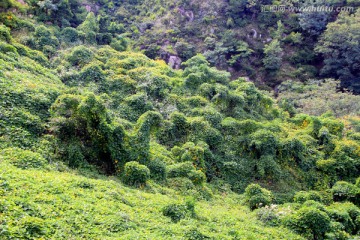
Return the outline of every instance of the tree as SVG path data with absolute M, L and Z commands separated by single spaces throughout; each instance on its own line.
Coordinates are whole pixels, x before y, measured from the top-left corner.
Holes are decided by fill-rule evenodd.
M 291 215 L 285 219 L 285 225 L 290 228 L 303 235 L 307 237 L 307 239 L 314 239 L 312 240 L 324 239 L 325 233 L 329 230 L 330 226 L 330 219 L 328 215 L 324 212 L 314 207 L 302 207 L 299 211 Z
M 331 15 L 330 16 L 331 13 L 327 11 L 305 11 L 298 14 L 297 13 L 299 20 L 299 24 L 302 29 L 311 36 L 317 37 L 318 36 L 326 29 L 326 26 L 330 19 Z M 302 5 L 301 3 L 301 7 L 308 8 L 310 9 L 312 7 L 324 6 L 324 1 L 316 0 L 315 1 L 311 0 L 313 1 L 305 1 Z
M 360 38 L 360 9 L 355 14 L 351 15 L 348 13 L 341 13 L 336 21 L 328 24 L 327 29 L 322 36 L 316 48 L 316 52 L 323 54 L 324 58 L 324 66 L 321 71 L 321 75 L 325 76 L 329 76 L 340 79 L 342 88 L 347 88 L 358 94 L 360 93 L 360 44 L 359 46 Z
M 77 29 L 80 31 L 83 31 L 85 34 L 91 32 L 95 32 L 95 33 L 99 31 L 99 25 L 95 16 L 93 12 L 89 12 L 87 16 L 83 23 L 79 25 Z
M 282 21 L 279 20 L 277 23 L 277 31 L 276 29 L 274 36 L 275 34 L 274 38 L 279 40 L 280 41 L 282 40 L 282 36 L 284 33 L 285 29 L 283 24 Z
M 266 45 L 265 44 L 264 52 L 265 56 L 263 60 L 264 65 L 267 70 L 272 71 L 276 71 L 280 69 L 282 62 L 282 47 L 281 49 L 280 43 L 278 39 L 274 39 L 270 44 Z

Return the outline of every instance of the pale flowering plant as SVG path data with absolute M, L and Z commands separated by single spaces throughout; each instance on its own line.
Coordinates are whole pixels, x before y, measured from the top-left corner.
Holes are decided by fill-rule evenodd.
M 275 226 L 280 225 L 281 221 L 282 218 L 292 213 L 292 210 L 290 206 L 285 207 L 274 204 L 270 204 L 263 207 L 257 210 L 256 211 L 256 215 L 258 219 L 266 224 L 271 226 Z

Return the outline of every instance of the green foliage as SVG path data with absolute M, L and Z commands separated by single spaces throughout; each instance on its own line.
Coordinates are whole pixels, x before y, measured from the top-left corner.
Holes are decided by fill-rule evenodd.
M 359 196 L 360 198 L 360 189 L 356 186 L 350 183 L 344 181 L 340 181 L 335 183 L 331 190 L 332 192 L 334 201 L 349 201 L 354 203 L 360 205 Z
M 294 202 L 301 203 L 303 203 L 310 200 L 316 201 L 321 203 L 322 201 L 323 203 L 323 198 L 321 193 L 314 191 L 309 191 L 307 192 L 303 191 L 299 191 L 301 192 L 297 192 L 294 197 Z
M 195 204 L 194 200 L 189 199 L 183 204 L 176 203 L 170 204 L 164 207 L 162 211 L 163 215 L 171 218 L 172 221 L 176 223 L 183 219 L 187 217 L 192 217 L 192 218 L 196 216 L 195 209 Z
M 86 17 L 86 18 L 83 23 L 78 26 L 77 29 L 80 31 L 85 32 L 83 33 L 88 34 L 92 32 L 94 32 L 95 33 L 99 31 L 99 26 L 95 16 L 93 12 L 90 12 Z
M 150 171 L 146 166 L 142 165 L 137 162 L 133 161 L 125 163 L 123 178 L 124 183 L 125 183 L 132 186 L 145 186 L 147 181 L 150 177 Z
M 122 52 L 122 51 L 126 51 L 128 49 L 130 40 L 128 38 L 124 37 L 120 37 L 116 38 L 113 38 L 110 44 L 111 47 L 117 51 Z
M 125 29 L 124 25 L 120 23 L 121 24 L 119 24 L 115 22 L 111 22 L 109 26 L 108 27 L 108 31 L 111 33 L 115 34 L 119 34 L 124 33 Z
M 332 205 L 327 208 L 328 215 L 330 216 L 331 220 L 340 223 L 341 229 L 348 233 L 349 234 L 355 234 L 359 231 L 360 227 L 358 222 L 357 221 L 358 217 L 360 214 L 360 209 L 353 204 L 348 202 L 344 203 L 336 203 Z
M 245 195 L 246 201 L 251 210 L 252 210 L 263 207 L 270 204 L 272 201 L 272 193 L 264 188 L 257 184 L 251 184 L 246 187 L 245 191 Z
M 77 41 L 79 37 L 79 33 L 78 32 L 75 28 L 67 27 L 63 29 L 62 30 L 61 34 L 62 36 L 62 40 L 66 42 L 67 43 L 73 43 Z
M 227 83 L 229 80 L 229 73 L 216 70 L 215 68 L 210 68 L 208 63 L 203 55 L 198 54 L 190 59 L 183 63 L 183 66 L 185 66 L 184 74 L 185 80 L 185 85 L 192 89 L 196 89 L 200 85 L 207 82 L 212 83 Z
M 179 57 L 184 61 L 188 60 L 189 59 L 195 55 L 195 51 L 194 46 L 191 45 L 185 42 L 178 41 L 175 45 L 175 50 L 176 50 Z
M 47 161 L 38 153 L 27 150 L 25 150 L 18 148 L 8 148 L 3 150 L 2 150 L 1 154 L 3 158 L 3 160 L 8 161 L 12 164 L 19 168 L 24 169 L 37 169 L 46 167 Z
M 268 71 L 276 71 L 280 69 L 282 63 L 282 59 L 281 55 L 282 53 L 282 49 L 278 40 L 276 39 L 269 43 L 271 44 L 265 45 L 264 52 L 265 56 L 263 60 L 263 63 L 265 67 Z
M 90 62 L 93 58 L 93 52 L 88 48 L 84 46 L 79 46 L 74 48 L 67 58 L 68 61 L 74 66 L 79 66 L 81 67 L 85 65 Z
M 80 74 L 79 76 L 81 81 L 86 82 L 100 82 L 104 81 L 105 77 L 105 73 L 102 69 L 101 67 L 101 63 L 97 62 L 91 62 L 83 67 L 80 72 Z
M 155 180 L 161 181 L 166 179 L 166 164 L 161 160 L 157 158 L 155 159 L 150 161 L 148 165 L 148 167 L 150 171 L 150 177 Z
M 7 27 L 3 25 L 0 25 L 0 40 L 4 41 L 8 43 L 12 42 L 11 41 L 11 38 L 10 29 Z
M 16 49 L 16 48 L 9 44 L 2 42 L 0 42 L 0 52 L 7 54 L 8 53 L 12 53 L 16 55 L 18 54 L 18 53 Z
M 303 31 L 313 36 L 317 36 L 321 34 L 326 28 L 326 26 L 331 17 L 330 13 L 327 11 L 318 12 L 318 13 L 313 12 L 309 11 L 310 12 L 302 12 L 298 14 L 297 13 L 299 20 L 299 24 Z M 305 1 L 300 5 L 305 8 L 323 6 L 324 2 L 317 0 L 315 1 L 310 2 Z
M 320 53 L 324 55 L 324 66 L 321 72 L 323 76 L 332 76 L 341 80 L 341 86 L 352 90 L 358 94 L 360 91 L 357 82 L 359 78 L 359 72 L 356 66 L 358 59 L 354 58 L 360 51 L 358 44 L 352 44 L 355 42 L 359 42 L 360 36 L 359 32 L 360 24 L 360 11 L 358 11 L 352 15 L 345 12 L 339 15 L 336 21 L 328 24 L 327 29 L 322 36 L 320 41 L 317 46 L 316 50 Z
M 304 207 L 284 220 L 286 226 L 303 235 L 309 239 L 324 239 L 325 233 L 329 230 L 330 226 L 330 219 L 328 215 L 324 212 L 313 207 Z
M 54 54 L 56 50 L 59 45 L 59 40 L 53 34 L 49 29 L 44 26 L 40 26 L 36 27 L 34 34 L 34 40 L 33 44 L 36 49 L 41 51 L 45 54 L 49 56 Z
M 83 160 L 104 166 L 105 170 L 109 172 L 115 172 L 116 160 L 120 166 L 126 161 L 123 155 L 123 145 L 122 140 L 125 134 L 121 127 L 110 125 L 106 109 L 101 100 L 93 94 L 88 94 L 85 96 L 65 94 L 58 98 L 51 108 L 52 117 L 51 124 L 55 135 L 61 142 L 58 147 L 61 159 L 69 161 L 69 165 L 73 167 L 78 166 Z
M 188 178 L 195 184 L 202 184 L 206 181 L 206 177 L 204 173 L 200 170 L 196 170 L 192 163 L 190 162 L 183 162 L 185 163 L 180 163 L 172 165 L 169 166 L 167 170 L 167 176 L 168 178 L 172 178 L 183 177 Z
M 279 87 L 279 94 L 278 101 L 283 108 L 285 101 L 290 107 L 294 107 L 299 112 L 319 116 L 328 112 L 332 112 L 336 117 L 340 117 L 348 115 L 356 114 L 360 112 L 360 107 L 358 103 L 360 97 L 349 92 L 339 92 L 338 89 L 340 82 L 333 79 L 328 79 L 320 81 L 310 81 L 305 84 L 288 81 L 282 83 Z

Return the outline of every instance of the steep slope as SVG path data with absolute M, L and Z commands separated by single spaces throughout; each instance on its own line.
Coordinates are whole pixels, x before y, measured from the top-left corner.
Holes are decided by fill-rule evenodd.
M 175 70 L 162 60 L 153 60 L 140 52 L 131 50 L 126 36 L 101 30 L 101 18 L 90 11 L 82 22 L 67 11 L 69 2 L 65 1 L 63 5 L 54 5 L 60 12 L 44 11 L 49 5 L 40 8 L 30 4 L 30 9 L 20 11 L 34 11 L 39 19 L 8 11 L 0 13 L 4 24 L 0 26 L 0 129 L 1 193 L 3 197 L 0 212 L 1 236 L 6 239 L 23 238 L 121 238 L 128 239 L 145 238 L 226 239 L 277 239 L 299 238 L 290 229 L 308 239 L 345 239 L 360 233 L 359 197 L 360 193 L 360 151 L 359 122 L 357 118 L 342 121 L 327 113 L 318 117 L 295 113 L 285 106 L 278 106 L 269 93 L 260 90 L 246 78 L 231 79 L 230 73 L 213 68 L 206 57 L 200 54 L 190 57 L 182 65 L 183 69 Z M 44 25 L 40 19 L 49 20 L 55 14 L 58 18 Z M 56 26 L 70 23 L 76 28 Z M 99 12 L 107 10 L 100 7 Z
M 153 184 L 141 190 L 125 187 L 115 178 L 108 178 L 103 176 L 95 175 L 96 179 L 82 176 L 77 171 L 63 172 L 52 170 L 25 170 L 19 169 L 0 159 L 1 172 L 0 177 L 0 193 L 1 197 L 0 220 L 0 234 L 2 239 L 170 239 L 290 239 L 303 239 L 286 229 L 267 227 L 257 221 L 254 215 L 245 207 L 240 205 L 241 200 L 236 195 L 218 196 L 210 201 L 201 200 L 196 202 L 195 209 L 196 216 L 183 218 L 179 223 L 172 222 L 170 218 L 162 214 L 162 209 L 170 204 L 182 204 L 186 199 L 172 190 Z

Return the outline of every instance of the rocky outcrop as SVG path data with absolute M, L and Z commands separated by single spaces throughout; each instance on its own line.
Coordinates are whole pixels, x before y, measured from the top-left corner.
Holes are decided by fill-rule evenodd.
M 176 69 L 180 69 L 181 63 L 181 59 L 177 56 L 170 56 L 169 59 L 168 64 L 171 68 Z

